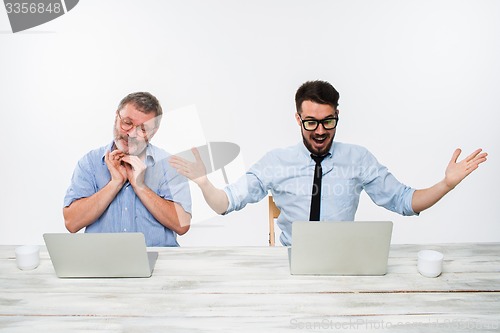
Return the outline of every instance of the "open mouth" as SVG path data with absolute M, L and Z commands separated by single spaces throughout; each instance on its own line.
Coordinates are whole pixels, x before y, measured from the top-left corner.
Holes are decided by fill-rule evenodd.
M 312 139 L 316 144 L 320 145 L 324 143 L 325 141 L 326 143 L 327 136 L 325 135 L 326 136 L 322 136 L 312 137 Z

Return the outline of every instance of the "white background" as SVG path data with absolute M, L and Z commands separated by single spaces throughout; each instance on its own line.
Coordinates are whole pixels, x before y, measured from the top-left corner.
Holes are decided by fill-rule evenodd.
M 434 207 L 417 217 L 402 217 L 376 206 L 363 194 L 356 220 L 390 220 L 395 221 L 393 243 L 471 242 L 500 241 L 500 201 L 497 190 L 500 186 L 498 147 L 500 136 L 500 2 L 495 0 L 445 1 L 354 0 L 306 1 L 192 0 L 164 1 L 84 0 L 64 16 L 24 32 L 12 34 L 5 9 L 0 7 L 0 140 L 1 144 L 0 183 L 0 244 L 42 244 L 43 232 L 65 232 L 62 214 L 63 198 L 77 160 L 88 151 L 111 142 L 115 108 L 122 97 L 133 91 L 149 91 L 159 98 L 165 110 L 182 112 L 175 124 L 166 117 L 153 143 L 174 153 L 204 141 L 228 141 L 240 144 L 241 152 L 230 178 L 234 181 L 238 175 L 271 149 L 295 144 L 300 141 L 300 131 L 294 119 L 294 94 L 299 85 L 307 80 L 322 79 L 331 82 L 340 92 L 340 123 L 335 140 L 364 145 L 403 182 L 417 188 L 427 187 L 440 180 L 455 148 L 464 148 L 463 157 L 480 146 L 489 153 L 489 160 Z M 267 203 L 263 201 L 224 217 L 214 216 L 201 208 L 190 231 L 178 239 L 182 246 L 219 245 L 267 245 Z M 204 203 L 198 193 L 193 193 L 195 204 L 201 207 Z M 222 177 L 216 173 L 210 176 L 216 181 Z

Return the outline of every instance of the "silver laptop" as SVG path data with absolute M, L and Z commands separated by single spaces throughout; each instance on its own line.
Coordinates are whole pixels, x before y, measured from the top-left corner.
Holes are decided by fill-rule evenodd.
M 292 227 L 292 245 L 289 250 L 291 274 L 304 275 L 384 275 L 387 271 L 387 265 L 393 226 L 392 222 L 386 221 L 354 222 L 293 222 Z
M 79 233 L 75 234 L 65 233 L 45 233 L 43 237 L 57 276 L 61 278 L 92 277 L 106 278 L 117 277 L 151 277 L 158 255 L 158 252 L 147 252 L 144 235 L 140 233 Z

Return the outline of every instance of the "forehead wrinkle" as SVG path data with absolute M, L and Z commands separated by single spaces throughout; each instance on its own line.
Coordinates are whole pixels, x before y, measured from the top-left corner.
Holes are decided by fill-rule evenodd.
M 123 119 L 127 118 L 135 124 L 140 123 L 136 126 L 141 126 L 139 125 L 145 123 L 148 121 L 154 119 L 156 117 L 154 112 L 146 113 L 143 112 L 133 104 L 126 104 L 119 112 Z

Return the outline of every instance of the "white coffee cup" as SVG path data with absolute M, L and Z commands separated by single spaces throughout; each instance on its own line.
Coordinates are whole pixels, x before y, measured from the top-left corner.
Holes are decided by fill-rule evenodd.
M 17 267 L 22 270 L 30 270 L 34 269 L 38 266 L 40 262 L 39 251 L 39 246 L 31 245 L 23 245 L 25 246 L 20 246 L 15 249 Z
M 418 252 L 418 262 L 417 266 L 419 271 L 422 276 L 433 278 L 439 276 L 442 272 L 443 254 L 440 252 L 432 250 L 422 250 Z

